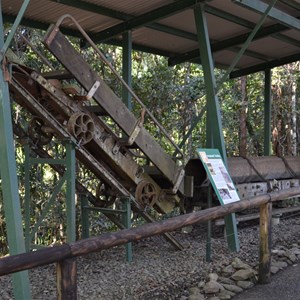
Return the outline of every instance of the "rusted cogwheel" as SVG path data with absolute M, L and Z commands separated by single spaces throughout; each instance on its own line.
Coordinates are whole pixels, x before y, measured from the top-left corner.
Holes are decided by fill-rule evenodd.
M 156 188 L 155 185 L 145 180 L 142 180 L 142 181 L 138 183 L 135 193 L 136 200 L 142 204 L 150 207 L 154 205 L 154 204 L 158 199 L 158 193 Z
M 46 126 L 45 121 L 41 118 L 36 116 L 31 119 L 31 120 L 28 125 L 28 134 L 34 143 L 41 146 L 50 143 L 53 137 L 53 132 L 49 131 L 46 130 L 50 128 Z
M 77 112 L 71 116 L 68 122 L 68 129 L 71 134 L 83 145 L 89 142 L 93 139 L 95 130 L 95 126 L 94 122 L 91 117 L 87 114 L 79 112 Z
M 98 205 L 105 208 L 108 207 L 114 203 L 117 197 L 116 196 L 111 187 L 101 181 L 100 181 L 96 189 L 97 205 Z

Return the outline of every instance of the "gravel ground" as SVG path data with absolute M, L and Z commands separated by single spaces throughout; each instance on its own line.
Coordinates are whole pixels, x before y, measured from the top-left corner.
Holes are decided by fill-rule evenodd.
M 126 300 L 143 299 L 178 299 L 183 300 L 189 298 L 189 289 L 204 281 L 210 272 L 219 272 L 223 267 L 229 265 L 236 256 L 254 268 L 258 262 L 258 249 L 259 229 L 258 224 L 253 223 L 251 227 L 242 226 L 238 231 L 241 248 L 238 253 L 229 252 L 224 236 L 219 228 L 212 238 L 212 263 L 205 263 L 206 235 L 206 226 L 202 225 L 194 226 L 192 232 L 187 234 L 180 231 L 174 233 L 176 237 L 186 248 L 182 251 L 177 251 L 161 237 L 153 237 L 133 244 L 133 262 L 129 264 L 125 260 L 125 252 L 124 247 L 118 247 L 78 258 L 78 299 L 96 299 L 113 300 L 122 299 Z M 51 265 L 30 270 L 30 276 L 33 299 L 56 299 L 55 266 Z M 300 243 L 300 217 L 281 220 L 280 224 L 272 228 L 272 247 L 284 246 L 288 248 L 295 244 Z M 11 279 L 9 275 L 0 277 L 1 299 L 12 299 Z

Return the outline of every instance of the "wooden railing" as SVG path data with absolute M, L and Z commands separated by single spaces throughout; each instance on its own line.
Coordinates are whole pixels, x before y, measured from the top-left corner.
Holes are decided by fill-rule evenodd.
M 267 194 L 244 200 L 223 206 L 214 207 L 196 212 L 175 217 L 159 222 L 146 224 L 135 228 L 126 229 L 113 233 L 109 233 L 96 237 L 89 238 L 66 244 L 47 248 L 33 252 L 5 257 L 0 259 L 0 276 L 1 276 L 53 263 L 57 263 L 57 287 L 58 299 L 77 299 L 77 282 L 76 257 L 83 255 L 117 246 L 167 232 L 170 232 L 180 228 L 198 223 L 202 223 L 222 217 L 228 214 L 238 212 L 248 208 L 260 207 L 260 246 L 259 283 L 267 283 L 270 281 L 271 245 L 271 230 L 272 202 L 299 195 L 300 191 L 298 187 Z

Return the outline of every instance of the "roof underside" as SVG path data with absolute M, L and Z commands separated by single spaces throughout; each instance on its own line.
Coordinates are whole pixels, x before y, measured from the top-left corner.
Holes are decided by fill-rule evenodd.
M 23 19 L 22 23 L 28 26 L 45 29 L 52 23 L 56 22 L 59 17 L 67 13 L 72 15 L 88 33 L 95 42 L 103 42 L 117 44 L 121 44 L 123 31 L 132 30 L 133 48 L 162 55 L 169 57 L 169 64 L 172 65 L 186 61 L 200 62 L 197 35 L 193 8 L 197 0 L 153 0 L 149 1 L 137 0 L 31 0 Z M 237 64 L 232 76 L 237 76 L 270 68 L 291 62 L 300 60 L 300 0 L 278 0 L 245 52 Z M 264 10 L 271 1 L 251 0 L 211 0 L 206 2 L 206 18 L 215 65 L 221 67 L 229 66 L 254 28 L 261 18 L 263 13 L 258 10 Z M 4 21 L 13 22 L 23 2 L 19 0 L 2 0 L 2 6 Z M 62 24 L 68 34 L 80 36 L 71 21 L 68 20 Z

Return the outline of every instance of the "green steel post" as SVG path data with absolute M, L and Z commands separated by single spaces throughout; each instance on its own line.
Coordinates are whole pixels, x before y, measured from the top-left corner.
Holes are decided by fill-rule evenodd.
M 11 42 L 18 27 L 26 10 L 30 0 L 24 0 L 24 1 L 20 9 L 12 27 L 10 30 L 9 34 L 4 44 L 2 44 L 0 56 L 0 61 L 2 61 L 5 54 Z M 1 0 L 0 3 L 1 5 Z
M 24 147 L 25 155 L 24 167 L 25 177 L 25 187 L 24 208 L 24 215 L 25 221 L 24 219 L 25 225 L 25 243 L 26 251 L 29 252 L 30 250 L 31 239 L 30 238 L 30 187 L 30 165 L 31 167 L 30 160 L 30 148 L 27 142 Z
M 76 240 L 76 217 L 75 194 L 75 162 L 76 164 L 75 155 L 75 145 L 71 141 L 66 143 L 66 172 L 67 176 L 66 181 L 67 185 L 66 186 L 66 199 L 67 221 L 67 228 L 66 230 L 67 242 L 72 242 Z
M 212 223 L 210 219 L 208 222 L 207 240 L 206 247 L 206 262 L 211 262 L 211 241 L 212 227 Z M 208 191 L 207 198 L 208 208 L 211 208 L 212 206 L 212 187 L 210 183 L 208 187 Z
M 59 181 L 56 185 L 48 201 L 44 206 L 42 211 L 38 219 L 35 223 L 30 233 L 30 240 L 32 240 L 35 234 L 38 230 L 38 227 L 41 225 L 50 209 L 53 205 L 54 204 L 58 194 L 61 190 L 63 186 L 66 181 L 67 176 L 66 174 L 62 177 L 61 177 Z
M 222 131 L 220 108 L 219 100 L 216 94 L 216 82 L 214 74 L 214 69 L 207 25 L 205 14 L 205 3 L 200 3 L 195 6 L 194 12 L 201 58 L 204 73 L 207 101 L 207 111 L 208 129 L 211 133 L 209 131 L 209 137 L 212 136 L 213 147 L 219 149 L 225 165 L 227 166 L 227 159 L 224 138 Z M 233 251 L 239 251 L 239 243 L 237 235 L 237 230 L 235 214 L 231 214 L 225 217 L 225 222 L 227 234 L 227 238 L 229 249 Z
M 87 195 L 82 194 L 80 195 L 81 207 L 81 215 L 82 233 L 82 239 L 89 238 L 89 228 L 90 224 L 89 219 L 89 209 L 87 208 L 89 205 L 87 198 Z
M 16 167 L 15 154 L 13 138 L 12 121 L 8 85 L 4 78 L 3 71 L 0 67 L 0 164 L 2 180 L 2 189 L 4 204 L 4 208 L 7 230 L 7 237 L 9 246 L 9 250 L 11 255 L 17 254 L 25 252 L 25 246 L 23 229 L 22 224 L 22 217 L 18 189 L 19 191 Z M 13 287 L 15 299 L 31 299 L 30 284 L 27 270 L 13 274 Z M 4 42 L 2 11 L 2 7 L 0 4 L 0 48 L 2 49 Z
M 132 83 L 132 36 L 131 31 L 126 31 L 128 32 L 123 33 L 123 43 L 122 64 L 122 76 L 124 80 L 131 89 Z M 132 110 L 131 95 L 126 88 L 126 87 L 122 86 L 122 99 L 123 101 L 126 105 L 129 110 Z
M 264 104 L 264 155 L 267 156 L 271 155 L 271 107 L 272 103 L 271 94 L 271 71 L 272 70 L 269 69 L 265 70 L 265 84 L 264 97 L 265 95 Z
M 130 228 L 131 226 L 131 203 L 130 198 L 124 198 L 122 204 L 122 209 L 126 211 L 126 212 L 122 214 L 122 221 L 123 223 L 126 228 Z M 132 243 L 130 242 L 125 245 L 126 249 L 126 256 L 127 262 L 131 262 L 132 260 Z
M 268 16 L 270 12 L 275 5 L 277 1 L 278 0 L 273 0 L 270 4 L 266 5 L 266 9 L 258 22 L 255 26 L 255 27 L 252 31 L 243 45 L 237 55 L 234 59 L 224 75 L 223 76 L 218 84 L 218 89 L 217 94 L 219 92 L 223 83 L 228 80 L 229 75 L 235 67 L 238 62 L 244 53 L 256 34 Z M 239 1 L 234 1 L 237 2 Z

